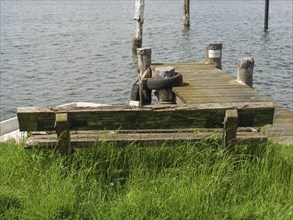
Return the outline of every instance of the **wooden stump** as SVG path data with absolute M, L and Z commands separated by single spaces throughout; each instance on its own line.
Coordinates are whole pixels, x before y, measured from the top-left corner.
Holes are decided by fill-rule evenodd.
M 207 45 L 206 43 L 206 64 L 214 64 L 216 68 L 222 69 L 222 44 L 212 44 L 208 43 Z
M 176 104 L 176 96 L 175 94 L 172 90 L 172 88 L 163 88 L 165 89 L 160 89 L 156 90 L 156 92 L 157 100 L 158 104 Z M 164 79 L 169 78 L 175 75 L 175 68 L 171 66 L 166 66 L 164 67 L 159 67 L 155 68 L 154 73 L 154 77 L 158 79 Z
M 237 67 L 238 65 L 237 72 L 237 81 L 238 83 L 242 83 L 248 85 L 248 86 L 253 87 L 253 74 L 254 62 L 254 58 L 242 58 L 237 61 Z

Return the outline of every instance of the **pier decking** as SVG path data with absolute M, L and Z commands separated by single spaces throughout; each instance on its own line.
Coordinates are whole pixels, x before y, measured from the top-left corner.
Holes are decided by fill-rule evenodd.
M 177 97 L 177 103 L 192 104 L 196 104 L 239 103 L 239 102 L 246 103 L 259 103 L 272 102 L 269 98 L 262 95 L 248 86 L 244 84 L 237 83 L 234 77 L 221 70 L 216 68 L 212 65 L 208 65 L 201 63 L 189 62 L 191 63 L 175 63 L 153 64 L 151 68 L 155 68 L 159 66 L 171 66 L 175 67 L 175 70 L 183 75 L 183 85 L 179 87 L 174 87 L 173 90 Z M 278 140 L 282 143 L 293 144 L 293 111 L 292 111 L 275 103 L 275 112 L 274 116 L 275 120 L 273 126 L 268 126 L 264 131 L 270 138 Z

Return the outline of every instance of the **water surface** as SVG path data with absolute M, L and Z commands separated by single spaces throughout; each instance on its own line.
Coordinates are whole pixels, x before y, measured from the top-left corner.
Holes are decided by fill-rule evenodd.
M 65 103 L 78 101 L 113 104 L 128 104 L 131 86 L 136 77 L 136 58 L 132 54 L 131 49 L 135 26 L 133 18 L 134 12 L 134 0 L 114 1 L 1 1 L 1 120 L 15 116 L 16 108 L 20 106 L 53 106 Z M 292 1 L 270 1 L 270 10 L 269 31 L 264 33 L 263 28 L 264 1 L 191 1 L 191 27 L 189 31 L 184 31 L 182 17 L 183 0 L 171 1 L 146 1 L 143 46 L 152 48 L 153 54 L 153 62 L 192 61 L 204 61 L 205 50 L 204 45 L 208 42 L 218 42 L 223 43 L 223 70 L 236 77 L 236 62 L 238 58 L 247 57 L 255 57 L 254 88 L 275 101 L 293 109 L 292 33 Z

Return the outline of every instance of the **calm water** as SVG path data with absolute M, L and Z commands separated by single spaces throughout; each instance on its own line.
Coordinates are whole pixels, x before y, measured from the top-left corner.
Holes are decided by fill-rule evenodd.
M 77 101 L 116 104 L 128 104 L 130 88 L 136 77 L 136 60 L 131 51 L 131 42 L 134 34 L 135 24 L 133 20 L 134 10 L 134 0 L 115 1 L 52 1 L 1 1 L 1 120 L 15 116 L 17 106 L 52 106 Z M 205 43 L 210 42 L 223 42 L 223 70 L 236 77 L 236 62 L 238 58 L 250 56 L 255 58 L 254 87 L 263 94 L 293 110 L 292 32 L 292 1 L 270 1 L 270 12 L 269 31 L 265 33 L 263 27 L 264 1 L 191 1 L 191 28 L 189 32 L 183 31 L 182 10 L 183 0 L 162 1 L 146 0 L 144 32 L 143 43 L 145 47 L 152 47 L 153 55 L 153 62 L 180 61 L 204 61 Z

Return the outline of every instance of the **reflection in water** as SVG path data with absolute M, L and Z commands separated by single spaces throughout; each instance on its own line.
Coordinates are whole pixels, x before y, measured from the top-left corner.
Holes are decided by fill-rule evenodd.
M 267 30 L 266 30 L 262 32 L 262 37 L 263 43 L 267 43 L 270 42 L 270 32 Z

